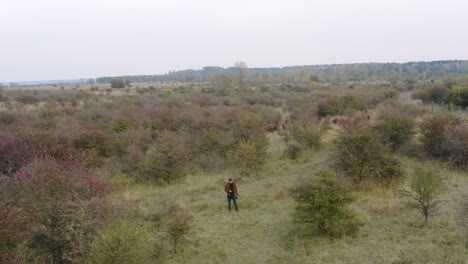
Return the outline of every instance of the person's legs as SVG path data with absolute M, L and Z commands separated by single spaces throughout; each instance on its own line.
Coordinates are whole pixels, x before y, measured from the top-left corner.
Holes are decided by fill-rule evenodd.
M 238 211 L 237 199 L 233 197 L 232 199 L 234 203 L 236 211 Z
M 228 196 L 227 198 L 228 200 L 228 208 L 230 212 L 231 210 L 231 201 L 232 197 Z

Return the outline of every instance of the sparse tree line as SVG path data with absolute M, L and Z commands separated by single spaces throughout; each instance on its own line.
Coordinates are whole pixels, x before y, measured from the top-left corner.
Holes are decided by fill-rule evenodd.
M 313 224 L 320 234 L 337 237 L 355 232 L 360 227 L 348 205 L 353 201 L 349 190 L 369 183 L 391 188 L 408 177 L 395 153 L 444 160 L 463 170 L 467 168 L 467 125 L 453 116 L 437 115 L 416 122 L 419 110 L 392 107 L 397 92 L 388 86 L 331 88 L 325 92 L 315 90 L 299 91 L 293 88 L 250 91 L 236 88 L 231 79 L 219 79 L 205 89 L 175 89 L 170 94 L 157 90 L 141 95 L 107 96 L 81 91 L 35 92 L 3 92 L 2 105 L 8 109 L 0 112 L 0 263 L 157 263 L 170 254 L 176 254 L 191 228 L 191 213 L 170 197 L 162 197 L 151 212 L 140 212 L 134 203 L 120 201 L 117 194 L 127 186 L 137 183 L 167 185 L 176 183 L 195 171 L 237 170 L 244 175 L 257 175 L 268 162 L 269 135 L 264 126 L 285 122 L 277 132 L 286 146 L 284 157 L 299 162 L 323 147 L 323 138 L 331 128 L 339 129 L 331 168 L 310 179 L 302 179 L 292 195 L 297 202 L 296 221 Z M 435 175 L 423 169 L 416 169 L 408 194 L 427 220 L 433 211 L 440 181 Z M 391 105 L 377 111 L 383 114 L 370 120 L 362 116 L 384 103 Z M 342 125 L 332 124 L 330 117 L 349 117 L 350 122 Z

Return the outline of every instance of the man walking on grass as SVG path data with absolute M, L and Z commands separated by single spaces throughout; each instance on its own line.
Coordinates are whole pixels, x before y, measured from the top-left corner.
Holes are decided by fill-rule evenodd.
M 237 213 L 239 213 L 237 202 L 238 196 L 237 185 L 233 182 L 232 178 L 229 178 L 229 182 L 227 183 L 226 184 L 224 189 L 227 194 L 229 212 L 231 212 L 231 199 L 234 203 L 235 207 Z

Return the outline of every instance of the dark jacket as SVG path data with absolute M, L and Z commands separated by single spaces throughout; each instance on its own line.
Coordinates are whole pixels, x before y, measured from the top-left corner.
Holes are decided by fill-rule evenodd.
M 225 188 L 224 189 L 227 194 L 227 196 L 232 196 L 232 193 L 228 192 L 230 191 L 229 185 L 230 183 L 228 182 L 225 186 Z M 237 197 L 238 195 L 237 186 L 233 181 L 233 196 Z

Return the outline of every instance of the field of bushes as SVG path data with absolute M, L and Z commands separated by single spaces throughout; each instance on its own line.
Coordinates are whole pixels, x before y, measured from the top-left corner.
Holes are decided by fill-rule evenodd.
M 444 111 L 434 111 L 414 105 L 401 105 L 397 97 L 411 88 L 414 99 L 437 103 L 445 102 L 466 107 L 468 85 L 462 82 L 406 83 L 318 83 L 302 84 L 236 85 L 233 80 L 223 79 L 216 83 L 133 83 L 130 88 L 113 89 L 106 85 L 55 87 L 48 89 L 6 89 L 0 92 L 0 263 L 384 263 L 399 264 L 422 263 L 466 263 L 468 255 L 468 120 Z M 238 185 L 240 213 L 228 213 L 224 185 L 231 176 Z

